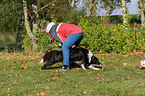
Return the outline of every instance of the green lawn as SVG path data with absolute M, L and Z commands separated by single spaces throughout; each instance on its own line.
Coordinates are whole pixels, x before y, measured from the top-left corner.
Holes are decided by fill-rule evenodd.
M 58 63 L 52 66 L 47 69 L 40 72 L 39 70 L 43 64 L 41 66 L 39 63 L 40 60 L 43 55 L 42 53 L 23 54 L 21 53 L 0 53 L 0 96 L 39 96 L 44 94 L 46 96 L 57 96 L 55 95 L 64 96 L 110 96 L 119 95 L 130 96 L 141 96 L 145 95 L 145 71 L 144 69 L 140 69 L 140 61 L 144 59 L 145 59 L 145 53 L 133 53 L 122 55 L 124 54 L 96 54 L 96 55 L 100 60 L 103 64 L 103 66 L 102 64 L 103 70 L 98 71 L 89 69 L 85 70 L 79 67 L 75 68 L 73 68 L 69 71 L 65 72 L 58 72 L 62 64 L 63 63 Z

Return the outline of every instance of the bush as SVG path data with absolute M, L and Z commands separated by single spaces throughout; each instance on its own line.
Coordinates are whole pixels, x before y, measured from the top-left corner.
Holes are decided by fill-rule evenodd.
M 51 40 L 51 38 L 48 34 L 41 32 L 40 28 L 38 28 L 36 33 L 33 34 L 37 37 L 33 39 L 37 42 L 38 46 L 38 51 L 43 51 L 44 52 L 48 50 L 59 48 L 61 46 L 60 43 L 53 40 Z M 32 39 L 26 34 L 24 37 L 22 47 L 26 50 L 30 50 L 28 51 L 32 50 Z M 42 23 L 46 21 L 44 20 L 39 20 L 39 25 L 41 26 Z M 55 18 L 52 18 L 52 22 L 56 22 Z
M 57 42 L 53 40 L 51 40 L 50 36 L 45 33 L 42 33 L 40 30 L 39 28 L 36 34 L 35 34 L 37 38 L 35 38 L 36 41 L 38 45 L 38 49 L 37 47 L 38 51 L 46 52 L 45 51 L 53 49 L 59 48 L 60 46 L 59 42 Z M 22 47 L 26 50 L 30 50 L 28 51 L 32 50 L 32 39 L 27 35 L 26 34 L 24 41 L 23 39 L 23 44 Z
M 145 43 L 143 34 L 141 33 L 145 33 L 145 31 L 143 31 L 143 28 L 145 29 L 145 27 L 143 27 L 140 26 L 136 33 L 136 39 L 135 36 L 135 31 L 131 30 L 131 28 L 127 25 L 118 24 L 118 26 L 112 25 L 110 25 L 108 26 L 100 22 L 100 24 L 91 23 L 87 20 L 85 19 L 81 19 L 80 23 L 78 24 L 80 28 L 84 31 L 84 38 L 82 42 L 81 41 L 81 45 L 91 50 L 95 53 L 99 53 L 97 52 L 103 53 L 115 51 L 116 52 L 132 52 L 138 50 L 140 50 L 145 51 L 145 48 L 143 47 Z
M 136 34 L 135 36 L 135 31 L 131 29 L 128 25 L 118 24 L 118 26 L 114 25 L 110 25 L 108 26 L 101 22 L 97 23 L 92 23 L 88 20 L 83 18 L 81 18 L 80 22 L 78 25 L 84 32 L 84 37 L 80 45 L 81 46 L 86 48 L 90 50 L 94 53 L 99 53 L 118 52 L 116 53 L 125 52 L 132 52 L 138 50 L 144 51 L 145 53 L 145 48 L 144 46 L 145 42 L 144 40 L 145 36 L 142 35 L 145 33 L 145 27 L 141 26 L 137 26 L 138 30 L 137 29 Z M 38 49 L 41 50 L 45 51 L 49 49 L 54 49 L 59 48 L 61 47 L 59 43 L 53 40 L 51 41 L 54 41 L 50 44 L 49 42 L 50 38 L 47 34 L 40 32 L 40 30 L 39 28 L 37 34 L 36 32 L 37 40 L 39 45 Z M 30 49 L 32 45 L 30 41 L 32 40 L 27 36 L 26 37 L 23 41 L 23 47 L 26 49 Z M 136 35 L 136 39 L 135 37 Z
M 15 33 L 17 30 L 19 25 L 19 21 L 21 13 L 21 3 L 12 2 L 12 1 L 10 2 L 6 1 L 8 2 L 4 2 L 5 0 L 2 2 L 0 2 L 0 15 L 1 13 L 0 17 L 0 21 L 1 23 L 0 28 L 0 32 L 7 33 L 9 32 L 10 34 L 10 32 Z

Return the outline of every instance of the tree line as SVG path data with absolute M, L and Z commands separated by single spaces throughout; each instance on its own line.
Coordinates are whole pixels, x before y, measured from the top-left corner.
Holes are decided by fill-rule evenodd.
M 123 19 L 123 23 L 127 23 L 128 16 L 127 12 L 126 3 L 128 3 L 132 1 L 130 0 L 6 0 L 2 0 L 0 3 L 0 13 L 2 14 L 0 18 L 0 22 L 2 22 L 0 28 L 7 31 L 12 28 L 14 30 L 10 30 L 13 31 L 18 30 L 17 40 L 17 44 L 19 44 L 21 34 L 24 27 L 25 26 L 27 33 L 31 38 L 33 41 L 34 49 L 38 48 L 37 47 L 36 41 L 32 39 L 35 38 L 34 32 L 35 33 L 37 28 L 39 27 L 38 23 L 40 19 L 50 20 L 51 22 L 52 18 L 58 19 L 57 20 L 57 22 L 70 22 L 77 23 L 79 15 L 80 16 L 84 17 L 86 16 L 91 17 L 95 17 L 98 12 L 102 9 L 104 9 L 108 12 L 105 13 L 109 15 L 113 12 L 114 9 L 118 8 L 122 8 Z M 145 25 L 145 1 L 143 0 L 138 0 L 138 8 L 140 9 L 141 19 L 141 23 L 144 27 Z

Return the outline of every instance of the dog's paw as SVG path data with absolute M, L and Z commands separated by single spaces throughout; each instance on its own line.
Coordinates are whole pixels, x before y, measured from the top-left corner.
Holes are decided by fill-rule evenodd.
M 94 70 L 100 70 L 102 68 L 91 68 Z
M 87 67 L 94 70 L 100 70 L 102 68 L 97 68 L 91 65 Z
M 86 70 L 85 66 L 83 65 L 85 64 L 81 64 L 81 68 L 82 66 L 83 70 Z

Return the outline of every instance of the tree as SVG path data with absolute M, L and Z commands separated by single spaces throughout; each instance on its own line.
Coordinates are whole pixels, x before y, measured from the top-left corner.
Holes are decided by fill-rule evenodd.
M 138 3 L 139 6 L 137 7 L 140 9 L 141 17 L 141 23 L 144 27 L 145 25 L 145 1 L 143 0 L 139 0 Z
M 89 16 L 96 16 L 97 12 L 101 9 L 103 9 L 107 10 L 107 13 L 105 13 L 110 15 L 113 11 L 114 9 L 122 7 L 122 5 L 121 7 L 122 3 L 121 0 L 85 0 L 84 3 L 85 3 L 84 6 L 86 6 L 86 11 L 87 13 L 89 9 L 90 13 Z M 130 0 L 125 0 L 127 2 L 125 3 L 130 2 L 132 1 Z
M 68 0 L 70 5 L 70 6 L 74 7 L 75 3 L 75 0 Z
M 21 8 L 22 6 L 21 11 L 21 17 L 20 18 L 18 31 L 16 41 L 16 49 L 18 50 L 21 46 L 21 39 L 23 30 L 24 22 L 24 14 L 23 7 L 23 3 L 22 1 L 22 5 Z
M 122 9 L 123 19 L 123 23 L 127 23 L 127 11 L 126 4 L 126 0 L 121 0 L 122 5 Z
M 37 5 L 37 0 L 33 0 L 32 4 L 33 16 L 33 23 L 32 21 L 33 25 L 33 32 L 36 33 L 36 29 L 38 28 L 38 20 L 39 16 L 37 12 L 37 8 L 38 10 Z
M 60 22 L 60 21 L 63 22 L 70 21 L 77 17 L 76 14 L 76 4 L 74 4 L 78 1 L 74 0 L 38 0 L 38 5 L 39 11 L 38 9 L 39 17 L 39 18 L 44 19 L 50 21 L 53 19 L 50 17 L 57 18 L 57 21 Z
M 34 30 L 35 31 L 37 30 L 35 30 L 37 27 L 36 20 L 37 22 L 36 17 L 37 17 L 36 12 L 36 7 L 37 3 L 36 2 L 37 0 L 32 1 L 36 3 L 34 4 L 33 2 L 34 6 L 33 4 L 33 9 L 34 13 L 33 14 L 36 14 L 33 16 L 34 18 L 33 19 L 34 23 L 33 21 L 33 28 L 34 28 L 32 32 L 31 30 L 30 23 L 28 20 L 28 15 L 27 11 L 28 13 L 27 5 L 27 1 L 25 0 L 23 0 L 23 8 L 24 12 L 25 24 L 26 29 L 27 33 L 32 40 L 32 44 L 33 44 L 32 48 L 33 50 L 37 49 L 37 44 L 35 40 L 36 37 L 35 36 L 33 33 Z
M 15 0 L 15 2 L 10 0 L 0 0 L 0 32 L 4 33 L 2 34 L 9 33 L 13 33 L 15 36 L 16 31 L 17 32 L 19 24 L 18 23 L 19 20 L 21 15 L 21 4 Z

